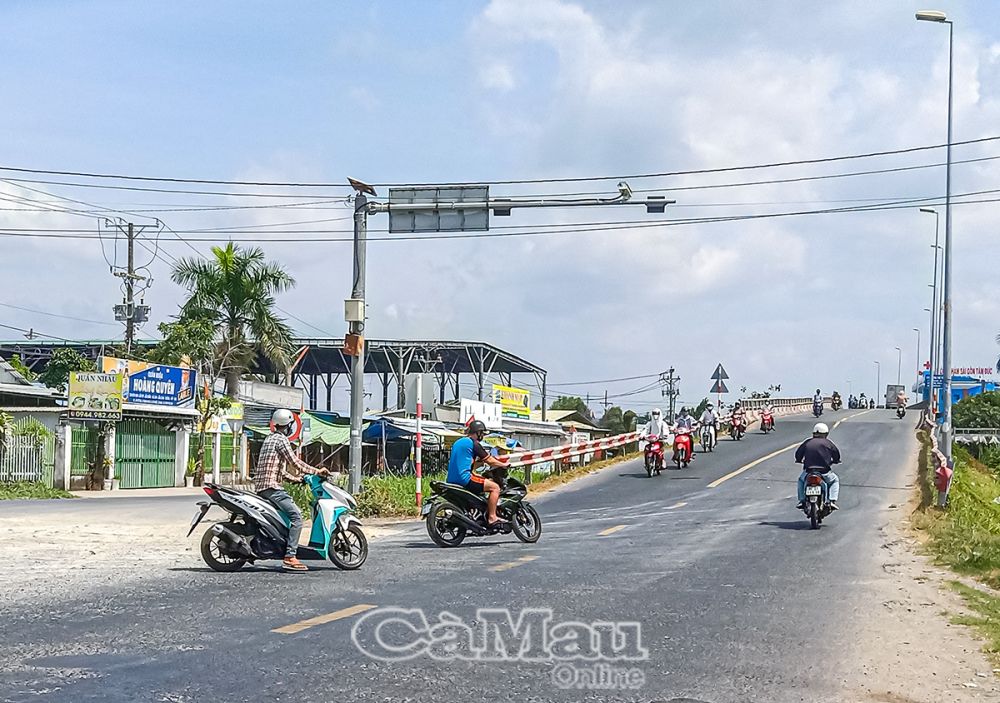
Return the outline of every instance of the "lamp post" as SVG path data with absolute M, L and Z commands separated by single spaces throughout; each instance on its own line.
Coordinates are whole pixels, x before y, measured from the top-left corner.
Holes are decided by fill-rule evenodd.
M 941 443 L 943 452 L 951 465 L 953 456 L 952 445 L 952 346 L 951 342 L 952 328 L 952 298 L 951 294 L 953 249 L 952 241 L 951 196 L 951 157 L 953 113 L 953 24 L 942 11 L 923 10 L 916 13 L 916 19 L 920 21 L 931 21 L 948 25 L 949 33 L 948 101 L 947 114 L 946 177 L 944 264 L 942 290 L 942 306 L 943 310 L 942 333 L 942 362 L 943 384 Z M 947 489 L 941 499 L 946 500 Z
M 876 384 L 876 388 L 875 393 L 872 395 L 876 402 L 876 409 L 878 406 L 878 390 L 880 386 L 880 363 L 881 362 L 877 361 L 872 362 L 875 364 L 877 369 Z
M 912 328 L 912 331 L 916 332 L 917 336 L 917 343 L 916 348 L 915 363 L 917 368 L 917 372 L 920 373 L 920 361 L 919 361 L 921 349 L 921 332 L 919 328 Z
M 893 348 L 895 348 L 898 354 L 897 373 L 897 384 L 895 385 L 900 385 L 901 381 L 901 348 L 897 346 Z
M 938 264 L 940 247 L 939 242 L 939 214 L 936 210 L 928 208 L 919 208 L 921 212 L 935 215 L 935 238 L 933 247 L 934 253 L 934 259 L 931 308 L 927 310 L 930 314 L 929 371 L 928 409 L 932 421 L 936 418 L 937 400 L 934 387 L 934 381 L 937 371 L 940 346 L 939 341 L 939 325 L 940 307 L 938 299 Z

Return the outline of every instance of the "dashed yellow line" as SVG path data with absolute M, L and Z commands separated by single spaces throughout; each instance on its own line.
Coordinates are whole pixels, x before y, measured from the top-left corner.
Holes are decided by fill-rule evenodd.
M 524 556 L 514 561 L 501 564 L 490 568 L 490 571 L 496 572 L 500 572 L 508 570 L 524 564 L 538 559 L 540 557 L 533 555 L 527 555 L 529 556 Z
M 350 617 L 377 607 L 376 605 L 366 604 L 360 604 L 353 606 L 281 627 L 272 630 L 273 633 L 284 634 L 296 634 L 310 628 L 338 620 Z
M 687 502 L 679 502 L 675 504 L 666 508 L 666 510 L 670 510 L 677 509 L 683 507 L 687 505 Z
M 870 410 L 865 410 L 846 417 L 839 420 L 834 424 L 832 429 L 835 429 L 840 426 L 840 424 L 847 420 L 854 418 L 867 413 L 872 412 L 872 410 L 868 409 Z
M 714 488 L 756 466 L 763 462 L 776 456 L 799 446 L 800 442 L 797 442 L 786 447 L 773 452 L 745 465 L 734 471 L 708 484 L 707 488 Z
M 608 528 L 599 532 L 597 536 L 607 536 L 615 533 L 625 529 L 628 526 L 623 524 L 624 525 L 619 525 Z

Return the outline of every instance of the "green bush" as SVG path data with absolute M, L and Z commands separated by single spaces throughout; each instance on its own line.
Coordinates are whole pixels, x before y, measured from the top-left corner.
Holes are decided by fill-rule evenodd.
M 72 494 L 61 489 L 49 487 L 45 483 L 21 481 L 10 483 L 0 483 L 0 500 L 21 499 L 51 499 L 74 498 Z
M 953 412 L 953 419 L 955 427 L 962 428 L 1000 428 L 1000 391 L 991 391 L 978 394 L 964 399 L 954 405 Z

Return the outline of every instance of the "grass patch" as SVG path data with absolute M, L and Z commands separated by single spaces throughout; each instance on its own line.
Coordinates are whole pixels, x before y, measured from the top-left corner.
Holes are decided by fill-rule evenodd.
M 43 483 L 22 481 L 11 483 L 0 483 L 0 500 L 41 499 L 56 499 L 75 498 L 72 494 L 64 490 L 50 487 Z
M 600 470 L 608 466 L 627 461 L 642 456 L 641 452 L 637 451 L 605 459 L 585 465 L 572 467 L 568 469 L 564 469 L 558 473 L 552 472 L 542 479 L 531 484 L 529 488 L 529 497 L 534 493 L 540 493 L 569 482 L 584 475 Z
M 972 613 L 955 616 L 951 617 L 952 623 L 975 627 L 987 641 L 984 650 L 994 662 L 1000 662 L 1000 598 L 958 582 L 950 582 L 950 586 L 959 593 Z
M 925 532 L 929 538 L 927 546 L 938 562 L 960 573 L 974 577 L 995 588 L 1000 588 L 1000 504 L 993 502 L 1000 494 L 1000 470 L 991 468 L 972 458 L 964 448 L 956 445 L 955 452 L 956 467 L 949 496 L 949 505 L 945 511 L 927 505 L 914 516 L 913 524 L 916 528 Z M 924 482 L 933 480 L 932 472 L 927 472 Z

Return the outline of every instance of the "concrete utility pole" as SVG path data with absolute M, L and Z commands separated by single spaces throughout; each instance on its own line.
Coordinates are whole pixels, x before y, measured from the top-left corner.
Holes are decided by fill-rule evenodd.
M 143 281 L 147 278 L 136 273 L 134 255 L 135 238 L 146 228 L 140 227 L 137 232 L 132 222 L 125 223 L 115 222 L 115 227 L 125 234 L 127 241 L 127 265 L 124 271 L 113 271 L 113 275 L 124 280 L 124 300 L 122 305 L 118 305 L 114 308 L 116 320 L 125 322 L 125 346 L 126 356 L 131 355 L 135 340 L 136 324 L 148 320 L 149 306 L 135 304 L 135 281 Z
M 356 355 L 352 358 L 351 377 L 351 399 L 349 447 L 349 489 L 352 494 L 360 492 L 362 476 L 362 425 L 364 409 L 364 376 L 365 354 L 364 341 L 367 216 L 368 202 L 365 191 L 358 191 L 355 198 L 354 229 L 354 264 L 351 300 L 353 307 L 345 312 L 350 324 L 350 333 L 356 337 Z
M 667 372 L 661 373 L 660 378 L 660 383 L 666 385 L 665 389 L 661 390 L 661 395 L 668 398 L 668 422 L 673 423 L 675 416 L 675 408 L 676 400 L 680 392 L 678 387 L 681 379 L 679 376 L 675 376 L 675 370 L 672 366 Z

